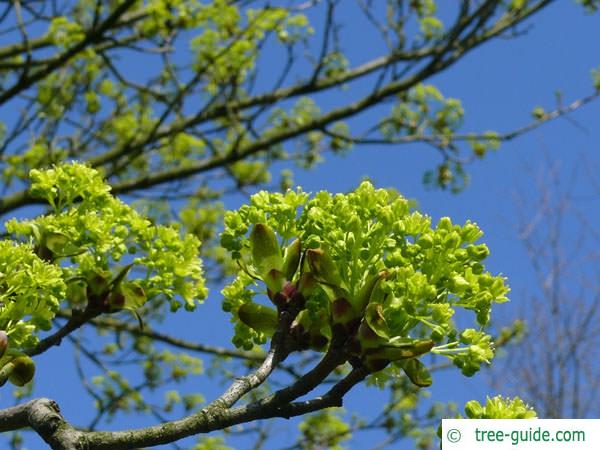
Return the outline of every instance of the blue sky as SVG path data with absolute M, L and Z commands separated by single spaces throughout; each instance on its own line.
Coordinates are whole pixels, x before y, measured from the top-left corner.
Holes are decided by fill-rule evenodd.
M 591 161 L 583 162 L 582 154 L 599 165 L 600 126 L 600 101 L 571 114 L 570 120 L 559 119 L 512 142 L 468 167 L 471 178 L 470 186 L 458 195 L 427 189 L 422 184 L 423 173 L 438 161 L 435 152 L 418 144 L 393 147 L 362 147 L 343 157 L 329 157 L 311 172 L 296 172 L 295 181 L 307 191 L 321 190 L 344 191 L 355 187 L 362 177 L 369 176 L 379 187 L 395 187 L 407 197 L 417 199 L 421 210 L 435 218 L 449 216 L 459 223 L 467 219 L 475 220 L 485 231 L 485 240 L 492 252 L 488 265 L 490 271 L 505 274 L 512 288 L 511 303 L 499 306 L 506 320 L 517 316 L 519 304 L 527 301 L 527 294 L 536 289 L 531 267 L 516 231 L 514 190 L 530 195 L 536 186 L 527 165 L 538 169 L 546 156 L 559 161 L 566 177 L 576 167 L 582 175 Z M 600 64 L 597 48 L 600 41 L 600 15 L 587 15 L 570 1 L 555 2 L 522 29 L 527 33 L 515 39 L 499 39 L 476 50 L 433 80 L 446 96 L 461 98 L 466 112 L 465 131 L 497 130 L 508 131 L 530 122 L 532 109 L 538 105 L 551 110 L 555 105 L 555 90 L 561 90 L 566 103 L 593 91 L 589 71 Z M 87 399 L 81 402 L 81 390 L 72 387 L 76 381 L 71 356 L 50 351 L 39 358 L 37 393 L 58 400 L 66 417 L 73 420 L 86 415 L 91 406 Z M 173 331 L 182 337 L 220 345 L 229 344 L 230 333 L 226 317 L 221 313 L 218 289 L 214 289 L 205 305 L 192 314 L 179 313 L 168 321 L 165 331 Z M 434 378 L 432 398 L 462 403 L 471 399 L 483 400 L 491 391 L 488 378 L 484 373 L 467 380 L 455 370 Z M 376 44 L 373 37 L 354 31 L 358 20 L 349 9 L 345 34 L 351 64 L 357 64 L 371 55 Z M 346 399 L 346 409 L 367 416 L 387 397 L 374 389 L 361 387 L 351 392 Z M 593 221 L 598 219 L 597 193 L 591 192 L 589 182 L 577 181 L 576 190 L 585 203 L 580 205 Z M 271 449 L 289 440 L 284 427 L 296 424 L 277 421 Z M 363 448 L 378 437 L 366 434 L 352 442 L 352 448 Z M 137 425 L 137 419 L 124 416 L 110 427 L 119 428 Z M 202 393 L 209 399 L 217 395 L 220 388 L 214 386 L 204 389 L 204 383 L 200 383 Z M 9 401 L 3 392 L 1 403 L 5 406 Z M 327 98 L 323 97 L 323 109 L 327 109 Z M 30 449 L 43 448 L 32 442 Z

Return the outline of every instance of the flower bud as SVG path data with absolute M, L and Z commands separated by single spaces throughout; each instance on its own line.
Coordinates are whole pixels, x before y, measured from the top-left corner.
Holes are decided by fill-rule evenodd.
M 452 278 L 451 282 L 452 290 L 454 293 L 461 294 L 471 287 L 469 282 L 463 277 L 460 275 L 456 275 Z
M 444 245 L 446 249 L 455 249 L 459 246 L 461 242 L 461 238 L 458 232 L 454 231 L 452 231 L 448 233 L 444 239 Z
M 438 222 L 436 228 L 438 230 L 444 230 L 448 232 L 452 231 L 453 226 L 452 223 L 451 219 L 448 217 L 442 217 Z
M 431 339 L 436 342 L 441 342 L 445 336 L 446 334 L 444 327 L 440 326 L 436 326 L 432 331 L 430 334 L 430 339 Z
M 480 403 L 474 400 L 471 400 L 465 404 L 465 412 L 468 418 L 472 419 L 476 419 L 481 418 L 484 412 L 483 408 Z
M 13 364 L 14 368 L 10 374 L 8 380 L 13 384 L 20 387 L 23 386 L 32 380 L 35 373 L 35 364 L 31 358 L 27 356 L 23 355 L 24 356 L 19 356 L 12 360 L 9 364 Z
M 483 235 L 483 233 L 477 225 L 468 221 L 462 228 L 460 232 L 461 234 L 461 239 L 465 242 L 473 243 Z
M 469 245 L 466 249 L 469 255 L 473 260 L 477 261 L 481 261 L 485 259 L 489 255 L 489 251 L 488 247 L 484 244 L 477 245 Z
M 434 243 L 434 240 L 431 234 L 424 234 L 417 240 L 416 244 L 423 249 L 427 249 L 432 247 Z

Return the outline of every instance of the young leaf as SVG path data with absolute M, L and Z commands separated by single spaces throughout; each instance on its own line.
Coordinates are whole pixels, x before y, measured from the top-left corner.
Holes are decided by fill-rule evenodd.
M 250 242 L 253 262 L 259 274 L 262 278 L 269 272 L 274 269 L 280 271 L 283 266 L 283 260 L 277 238 L 273 230 L 266 224 L 259 223 L 255 225 L 250 235 Z
M 429 387 L 432 383 L 432 379 L 431 375 L 426 367 L 422 362 L 415 358 L 414 358 L 403 361 L 399 361 L 398 363 L 410 380 L 414 384 L 419 387 Z
M 384 310 L 380 304 L 369 304 L 366 309 L 365 314 L 365 319 L 370 328 L 380 337 L 387 340 L 390 338 L 388 326 L 382 311 Z
M 62 249 L 69 244 L 69 238 L 62 233 L 56 232 L 48 232 L 44 234 L 45 246 L 54 253 L 61 253 Z
M 306 253 L 306 257 L 311 270 L 317 279 L 333 286 L 342 287 L 343 282 L 338 269 L 333 260 L 326 252 L 321 249 L 309 249 Z
M 354 299 L 354 303 L 356 310 L 362 312 L 366 309 L 372 294 L 379 281 L 386 278 L 388 275 L 388 271 L 382 271 L 378 273 L 369 277 L 365 282 Z
M 238 315 L 242 323 L 258 332 L 268 335 L 274 335 L 278 322 L 278 317 L 277 313 L 274 309 L 252 302 L 248 302 L 241 306 L 238 311 Z
M 136 282 L 128 282 L 122 284 L 121 288 L 124 296 L 124 309 L 128 309 L 133 311 L 140 307 L 144 305 L 147 299 L 144 289 Z
M 282 270 L 287 280 L 292 280 L 293 277 L 298 267 L 299 262 L 301 257 L 301 244 L 300 239 L 295 239 L 286 249 L 284 259 L 283 266 Z

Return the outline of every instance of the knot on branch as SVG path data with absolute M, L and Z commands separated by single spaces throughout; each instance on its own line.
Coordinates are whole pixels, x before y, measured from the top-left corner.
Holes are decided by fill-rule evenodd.
M 86 450 L 88 447 L 84 435 L 76 430 L 65 421 L 56 402 L 47 398 L 42 398 L 31 401 L 29 406 L 28 419 L 30 425 L 46 443 L 48 443 L 53 450 Z
M 31 404 L 28 416 L 29 424 L 43 437 L 52 436 L 60 426 L 65 422 L 60 412 L 60 408 L 56 402 L 47 398 L 41 398 L 33 401 Z

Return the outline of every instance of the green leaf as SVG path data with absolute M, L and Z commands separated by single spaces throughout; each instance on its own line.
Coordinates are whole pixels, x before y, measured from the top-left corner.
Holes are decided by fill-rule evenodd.
M 370 328 L 380 337 L 384 339 L 389 340 L 390 339 L 389 332 L 389 328 L 385 319 L 383 315 L 383 309 L 382 305 L 378 304 L 370 303 L 367 307 L 365 311 L 365 319 Z
M 287 280 L 291 280 L 296 272 L 301 258 L 301 244 L 300 239 L 295 239 L 286 249 L 284 259 L 283 266 L 282 270 Z
M 126 277 L 129 272 L 133 266 L 133 264 L 129 264 L 121 269 L 119 271 L 117 274 L 109 284 L 113 287 L 118 287 Z
M 278 323 L 278 316 L 276 311 L 269 307 L 252 302 L 248 302 L 241 306 L 238 311 L 238 315 L 242 323 L 256 331 L 271 336 L 275 333 Z
M 315 290 L 317 286 L 318 282 L 311 273 L 308 272 L 303 274 L 298 281 L 298 290 L 305 298 L 309 298 Z
M 324 282 L 332 286 L 342 287 L 343 282 L 338 269 L 332 258 L 322 249 L 309 249 L 306 253 L 306 257 L 311 270 L 317 280 Z
M 60 253 L 64 247 L 68 245 L 70 241 L 69 237 L 62 233 L 56 232 L 46 232 L 43 237 L 43 241 L 45 242 L 46 247 L 54 253 Z
M 141 286 L 139 282 L 128 282 L 122 284 L 121 289 L 123 293 L 124 297 L 124 308 L 126 309 L 135 310 L 146 304 L 147 298 L 144 290 Z
M 367 278 L 367 279 L 354 298 L 354 305 L 356 310 L 362 313 L 366 309 L 369 302 L 371 298 L 373 291 L 381 279 L 385 279 L 388 275 L 388 271 L 382 271 Z
M 284 273 L 276 269 L 269 270 L 262 278 L 269 290 L 274 293 L 280 292 L 284 285 L 286 280 Z
M 411 381 L 414 384 L 419 387 L 429 387 L 432 383 L 432 378 L 430 373 L 426 367 L 422 362 L 415 358 L 407 360 L 398 362 L 400 366 Z
M 261 223 L 257 223 L 254 227 L 250 235 L 250 241 L 253 263 L 261 277 L 263 277 L 272 270 L 276 270 L 281 271 L 283 266 L 283 260 L 277 238 L 273 230 L 268 225 Z
M 434 342 L 430 340 L 413 340 L 412 344 L 408 345 L 399 343 L 382 345 L 379 353 L 392 361 L 396 361 L 411 358 L 415 358 L 429 352 L 434 347 Z

